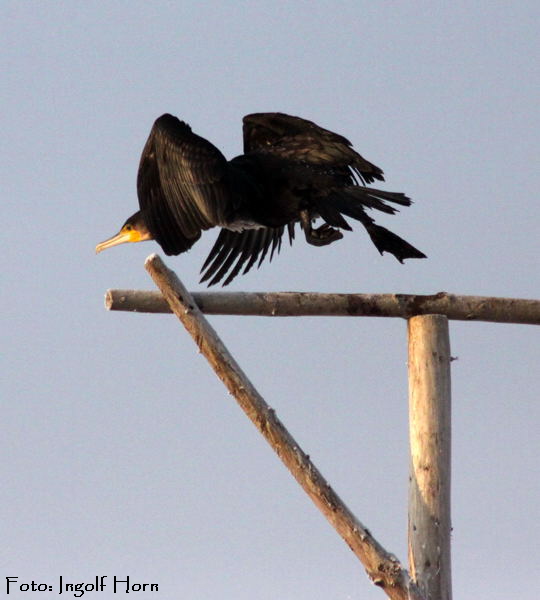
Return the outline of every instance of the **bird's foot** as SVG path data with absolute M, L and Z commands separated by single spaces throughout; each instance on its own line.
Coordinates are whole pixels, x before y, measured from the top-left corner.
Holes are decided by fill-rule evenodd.
M 300 222 L 305 235 L 306 241 L 310 244 L 316 246 L 325 246 L 330 244 L 337 240 L 342 239 L 343 235 L 341 231 L 325 223 L 317 228 L 312 228 L 313 216 L 306 208 L 300 212 Z
M 336 229 L 326 223 L 315 229 L 311 227 L 304 230 L 305 232 L 306 241 L 310 244 L 316 246 L 325 246 L 343 238 L 343 235 L 340 230 Z

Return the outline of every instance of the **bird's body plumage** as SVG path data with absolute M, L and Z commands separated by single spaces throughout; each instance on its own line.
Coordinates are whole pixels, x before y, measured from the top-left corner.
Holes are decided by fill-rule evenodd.
M 304 119 L 279 113 L 256 113 L 243 118 L 244 153 L 228 161 L 213 144 L 192 132 L 190 126 L 167 113 L 155 121 L 141 156 L 137 182 L 140 211 L 132 217 L 144 222 L 147 230 L 143 239 L 155 239 L 169 255 L 184 253 L 198 240 L 204 230 L 220 226 L 221 231 L 203 267 L 203 281 L 210 279 L 210 285 L 223 280 L 225 286 L 242 270 L 246 273 L 258 260 L 259 266 L 269 252 L 271 257 L 279 248 L 285 231 L 293 242 L 295 223 L 300 223 L 308 242 L 315 245 L 326 245 L 342 237 L 340 229 L 351 230 L 343 215 L 351 217 L 363 223 L 378 250 L 391 252 L 401 263 L 406 258 L 421 258 L 425 255 L 388 230 L 376 224 L 364 209 L 375 209 L 392 214 L 397 210 L 386 202 L 406 206 L 412 202 L 403 194 L 378 190 L 365 185 L 384 178 L 382 170 L 358 154 L 347 139 Z M 313 230 L 312 223 L 319 216 L 325 223 Z

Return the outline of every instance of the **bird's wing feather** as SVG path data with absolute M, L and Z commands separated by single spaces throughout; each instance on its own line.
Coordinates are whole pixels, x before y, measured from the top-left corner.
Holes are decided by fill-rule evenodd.
M 292 161 L 298 161 L 319 168 L 331 169 L 337 174 L 340 170 L 346 178 L 352 171 L 362 182 L 371 183 L 376 179 L 384 180 L 382 169 L 368 161 L 355 151 L 347 138 L 323 128 L 308 120 L 280 113 L 255 113 L 243 117 L 244 152 L 270 153 Z
M 189 126 L 175 117 L 165 114 L 156 120 L 142 154 L 139 168 L 137 184 L 140 207 L 144 214 L 148 228 L 167 254 L 177 254 L 190 248 L 200 236 L 201 231 L 222 223 L 228 205 L 228 192 L 225 182 L 227 170 L 227 161 L 220 151 L 208 141 L 192 132 Z
M 247 273 L 258 259 L 258 267 L 260 266 L 270 249 L 270 262 L 272 259 L 275 251 L 279 252 L 285 227 L 272 228 L 247 229 L 241 232 L 232 231 L 227 229 L 222 229 L 201 270 L 202 275 L 201 282 L 210 280 L 208 284 L 210 286 L 219 282 L 227 275 L 222 286 L 228 285 L 243 268 L 242 274 Z

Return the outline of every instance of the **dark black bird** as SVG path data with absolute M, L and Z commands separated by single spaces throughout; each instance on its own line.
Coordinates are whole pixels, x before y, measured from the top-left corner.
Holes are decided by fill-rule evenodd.
M 176 255 L 186 251 L 200 238 L 202 231 L 218 226 L 221 231 L 201 270 L 202 280 L 212 285 L 224 279 L 223 285 L 227 285 L 239 272 L 246 273 L 258 260 L 258 267 L 270 250 L 270 259 L 279 248 L 286 227 L 291 244 L 296 223 L 300 223 L 307 242 L 316 246 L 324 246 L 342 238 L 341 230 L 352 230 L 343 215 L 361 221 L 380 253 L 389 252 L 401 262 L 407 258 L 425 258 L 424 254 L 389 230 L 376 224 L 365 209 L 376 209 L 392 215 L 397 210 L 387 202 L 407 207 L 412 203 L 405 194 L 365 187 L 375 180 L 384 181 L 383 171 L 354 151 L 347 139 L 304 119 L 280 113 L 254 113 L 243 118 L 244 153 L 228 161 L 213 144 L 193 133 L 189 125 L 166 113 L 156 120 L 142 153 L 138 173 L 137 188 L 140 210 L 127 220 L 117 235 L 96 247 L 96 252 L 121 243 L 155 239 L 168 255 Z M 320 217 L 324 223 L 314 229 L 313 222 Z

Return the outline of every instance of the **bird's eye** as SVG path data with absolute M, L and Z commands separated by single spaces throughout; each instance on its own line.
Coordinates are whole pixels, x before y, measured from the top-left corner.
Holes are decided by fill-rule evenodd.
M 124 229 L 128 231 L 131 231 L 133 227 L 132 226 L 131 224 L 126 224 L 128 225 L 125 225 Z

